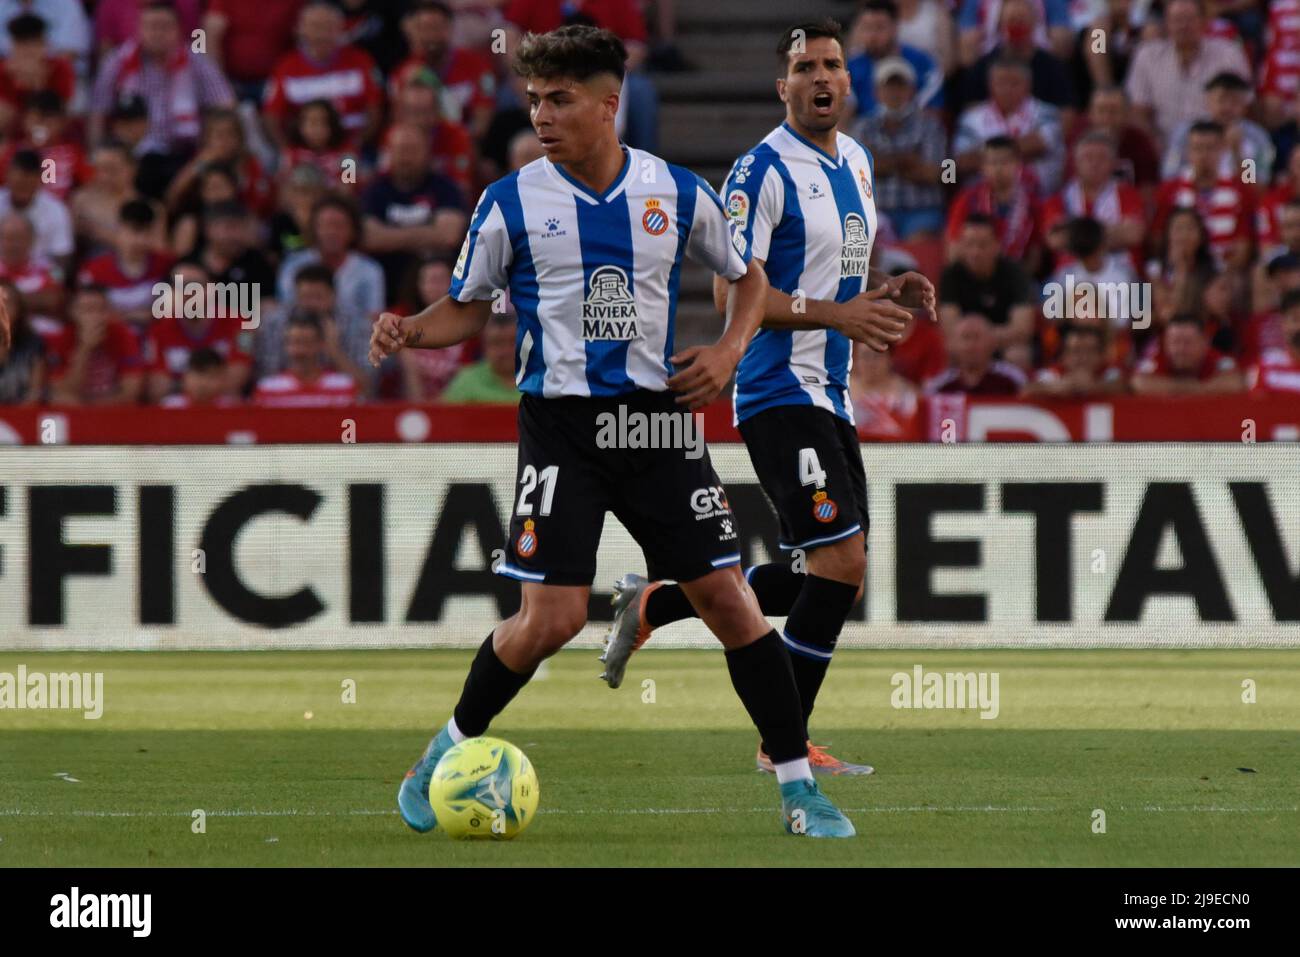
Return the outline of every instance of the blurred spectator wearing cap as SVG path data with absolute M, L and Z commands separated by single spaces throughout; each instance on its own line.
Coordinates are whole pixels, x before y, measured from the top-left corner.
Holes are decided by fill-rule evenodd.
M 5 188 L 0 191 L 0 217 L 12 211 L 19 213 L 30 221 L 35 232 L 34 252 L 61 271 L 66 270 L 75 247 L 71 216 L 66 206 L 42 184 L 42 163 L 39 154 L 29 150 L 20 150 L 13 156 L 8 168 Z
M 1159 235 L 1167 218 L 1174 208 L 1196 208 L 1208 234 L 1211 250 L 1218 264 L 1243 273 L 1249 268 L 1253 252 L 1255 229 L 1255 199 L 1252 189 L 1241 182 L 1240 177 L 1222 175 L 1222 158 L 1225 148 L 1223 127 L 1211 121 L 1197 121 L 1188 132 L 1188 165 L 1179 175 L 1164 182 L 1157 193 L 1151 235 Z
M 959 111 L 969 105 L 989 99 L 989 73 L 993 64 L 1006 60 L 1016 60 L 1025 64 L 1029 71 L 1031 96 L 1063 110 L 1071 110 L 1075 103 L 1071 80 L 1062 60 L 1037 44 L 1035 38 L 1039 12 L 1032 0 L 1004 0 L 998 12 L 998 43 L 958 75 L 954 83 L 959 97 L 953 108 Z
M 464 125 L 476 140 L 485 134 L 491 122 L 496 103 L 496 78 L 491 63 L 485 55 L 475 50 L 454 46 L 452 42 L 455 16 L 450 5 L 436 0 L 417 0 L 402 18 L 401 25 L 409 51 L 407 58 L 395 69 L 389 79 L 389 98 L 397 102 L 403 89 L 423 70 L 430 70 L 440 83 L 442 101 L 438 112 L 449 121 Z
M 919 108 L 916 98 L 916 73 L 906 59 L 890 56 L 877 61 L 875 68 L 876 103 L 869 115 L 861 118 L 852 134 L 871 149 L 874 161 L 876 207 L 887 214 L 899 239 L 906 240 L 940 235 L 944 225 L 943 194 L 940 185 L 941 164 L 947 154 L 947 137 L 939 121 Z
M 950 259 L 955 253 L 955 244 L 961 236 L 966 218 L 976 213 L 988 216 L 994 224 L 1002 252 L 1025 265 L 1030 272 L 1036 273 L 1042 256 L 1041 239 L 1038 231 L 1041 218 L 1040 205 L 1024 173 L 1016 140 L 1005 136 L 995 136 L 986 141 L 978 151 L 981 176 L 971 185 L 962 190 L 950 206 L 946 231 Z
M 343 352 L 338 339 L 316 313 L 296 309 L 289 317 L 284 330 L 284 352 L 287 364 L 284 371 L 264 377 L 258 382 L 252 398 L 255 404 L 270 407 L 329 407 L 352 405 L 358 398 L 358 381 L 347 372 L 329 368 L 330 359 L 336 359 Z
M 1128 390 L 1121 371 L 1117 366 L 1107 362 L 1106 334 L 1103 328 L 1093 325 L 1070 325 L 1064 331 L 1057 361 L 1036 371 L 1024 389 L 1024 395 L 1034 397 L 1069 398 L 1079 399 L 1118 394 Z
M 0 130 L 15 132 L 19 117 L 33 94 L 44 91 L 54 93 L 65 104 L 72 99 L 76 88 L 76 77 L 70 62 L 63 57 L 51 54 L 46 43 L 47 25 L 41 18 L 30 14 L 23 14 L 9 21 L 7 27 L 10 38 L 10 53 L 0 64 Z
M 644 71 L 647 54 L 647 30 L 640 4 L 633 0 L 507 0 L 504 15 L 509 33 L 507 48 L 514 51 L 521 33 L 546 33 L 566 24 L 586 24 L 609 30 L 622 39 L 628 54 L 623 89 L 615 127 L 628 145 L 656 153 L 658 142 L 658 97 L 654 86 Z
M 911 437 L 918 406 L 918 391 L 915 385 L 897 373 L 892 366 L 889 353 L 881 353 L 862 343 L 854 343 L 849 389 L 853 410 L 853 416 L 859 437 L 865 440 L 904 440 Z
M 288 133 L 299 110 L 308 103 L 321 99 L 330 100 L 355 147 L 370 142 L 378 131 L 383 108 L 384 95 L 377 67 L 368 52 L 346 42 L 344 16 L 339 8 L 328 0 L 307 0 L 299 15 L 296 31 L 297 48 L 282 57 L 267 84 L 262 115 L 271 136 L 281 147 L 289 141 Z
M 142 331 L 153 322 L 154 285 L 167 280 L 172 257 L 156 249 L 156 212 L 150 204 L 141 200 L 130 200 L 121 207 L 113 237 L 113 250 L 91 258 L 83 263 L 77 275 L 78 285 L 94 285 L 105 290 L 115 313 Z
M 1285 295 L 1280 303 L 1281 327 L 1281 344 L 1265 351 L 1249 375 L 1249 383 L 1254 390 L 1261 392 L 1300 394 L 1300 290 L 1293 290 Z
M 197 151 L 191 160 L 179 171 L 166 190 L 165 201 L 170 210 L 176 211 L 191 203 L 202 172 L 217 163 L 233 169 L 237 179 L 238 199 L 259 217 L 269 216 L 274 204 L 274 189 L 270 176 L 248 146 L 244 127 L 238 112 L 233 109 L 216 108 L 204 111 Z
M 243 329 L 241 316 L 223 314 L 219 305 L 217 311 L 183 309 L 183 302 L 174 304 L 171 313 L 157 319 L 150 328 L 144 353 L 148 370 L 146 394 L 149 401 L 156 402 L 180 389 L 194 351 L 207 348 L 216 351 L 224 360 L 227 377 L 221 392 L 230 395 L 238 394 L 249 380 L 252 366 L 252 331 Z M 180 262 L 172 268 L 169 282 L 178 276 L 184 288 L 192 283 L 206 285 L 215 278 L 197 262 Z
M 295 278 L 302 266 L 321 264 L 329 271 L 337 297 L 335 315 L 344 349 L 369 377 L 371 373 L 368 362 L 369 342 L 373 319 L 383 309 L 386 300 L 384 271 L 376 261 L 358 249 L 363 230 L 361 216 L 355 204 L 342 197 L 327 195 L 317 201 L 312 211 L 310 230 L 312 246 L 285 257 L 278 275 L 276 297 L 285 308 L 291 310 L 297 305 Z
M 1014 140 L 1021 158 L 1034 175 L 1034 185 L 1039 195 L 1049 195 L 1060 186 L 1065 160 L 1064 135 L 1059 111 L 1053 106 L 1030 95 L 1030 68 L 1020 60 L 1003 58 L 991 65 L 989 79 L 990 99 L 968 108 L 960 115 L 953 141 L 953 147 L 959 172 L 969 172 L 980 164 L 982 146 L 993 137 L 1008 137 Z
M 995 224 L 986 214 L 974 213 L 966 218 L 956 242 L 956 257 L 943 271 L 938 285 L 939 311 L 944 333 L 950 344 L 958 320 L 965 313 L 979 313 L 995 326 L 996 347 L 1028 349 L 1034 333 L 1036 313 L 1035 289 L 1028 274 L 1018 262 L 1000 253 Z
M 393 102 L 391 121 L 383 136 L 379 166 L 381 171 L 387 170 L 389 141 L 393 130 L 402 125 L 415 127 L 423 134 L 429 147 L 431 171 L 454 183 L 464 196 L 471 195 L 474 185 L 474 142 L 465 126 L 446 118 L 442 113 L 439 81 L 429 69 L 421 69 L 413 74 L 410 79 L 398 92 Z
M 115 101 L 124 96 L 143 96 L 148 108 L 148 130 L 137 150 L 145 176 L 140 188 L 151 195 L 159 195 L 188 158 L 199 138 L 201 113 L 209 107 L 227 107 L 234 104 L 232 89 L 219 68 L 206 54 L 193 51 L 187 35 L 182 35 L 176 10 L 168 3 L 152 0 L 140 11 L 138 38 L 115 51 L 102 61 L 91 96 L 90 138 L 96 144 L 104 137 L 105 124 Z
M 0 280 L 0 305 L 5 314 L 0 319 L 0 405 L 31 405 L 43 401 L 46 375 L 45 347 L 41 336 L 31 327 L 22 296 L 11 281 Z
M 1275 151 L 1271 137 L 1263 127 L 1245 118 L 1251 97 L 1251 87 L 1247 81 L 1235 73 L 1225 72 L 1216 75 L 1205 86 L 1206 114 L 1198 119 L 1209 119 L 1223 127 L 1225 147 L 1220 160 L 1220 173 L 1226 177 L 1242 178 L 1246 169 L 1245 160 L 1253 162 L 1253 182 L 1267 185 L 1272 179 Z M 1189 121 L 1180 125 L 1171 137 L 1162 166 L 1162 176 L 1167 179 L 1173 178 L 1188 165 L 1188 139 L 1193 123 Z
M 999 41 L 999 28 L 1002 22 L 1001 12 L 1006 0 L 961 0 L 958 16 L 959 36 L 959 52 L 961 63 L 967 65 L 975 63 L 979 57 L 993 50 Z M 1031 38 L 1035 45 L 1051 52 L 1062 59 L 1068 58 L 1072 37 L 1069 18 L 1069 6 L 1067 0 L 1032 0 L 1035 15 Z
M 1120 180 L 1138 188 L 1145 201 L 1149 201 L 1160 181 L 1159 155 L 1152 137 L 1143 129 L 1129 120 L 1131 109 L 1125 91 L 1120 87 L 1099 87 L 1092 92 L 1086 112 L 1072 133 L 1072 143 L 1091 133 L 1105 133 L 1115 145 L 1116 161 L 1114 173 Z M 1067 176 L 1075 171 L 1067 165 Z M 1068 158 L 1072 164 L 1074 155 L 1071 151 Z
M 204 347 L 191 350 L 182 378 L 179 391 L 165 395 L 158 403 L 161 408 L 178 409 L 201 407 L 230 407 L 239 404 L 238 397 L 228 392 L 229 376 L 229 367 L 226 359 L 215 348 Z
M 232 85 L 238 99 L 261 104 L 266 79 L 272 74 L 281 57 L 292 49 L 296 24 L 304 0 L 278 0 L 270 4 L 263 0 L 209 0 L 202 23 L 208 38 L 208 54 L 221 66 Z
M 1206 35 L 1205 9 L 1202 0 L 1167 0 L 1164 13 L 1164 36 L 1145 39 L 1136 48 L 1125 84 L 1128 95 L 1135 108 L 1134 119 L 1166 143 L 1184 123 L 1195 121 L 1206 113 L 1204 90 L 1207 83 L 1218 74 L 1228 71 L 1246 79 L 1251 76 L 1250 66 L 1240 45 L 1232 40 Z
M 431 171 L 427 136 L 409 123 L 393 127 L 388 139 L 388 170 L 374 178 L 363 197 L 364 225 L 362 249 L 377 257 L 387 276 L 388 299 L 395 298 L 399 282 L 416 257 L 422 254 L 442 254 L 455 250 L 460 245 L 467 226 L 463 197 L 453 182 Z
M 1181 312 L 1170 320 L 1155 348 L 1139 362 L 1132 382 L 1135 393 L 1146 395 L 1207 395 L 1237 393 L 1245 390 L 1245 380 L 1235 360 L 1213 348 L 1203 320 L 1195 314 Z
M 484 328 L 482 335 L 483 357 L 480 361 L 464 367 L 454 376 L 441 397 L 441 401 L 451 404 L 478 403 L 517 404 L 520 396 L 516 383 L 515 354 L 516 322 L 513 313 L 493 313 Z
M 92 173 L 79 137 L 70 130 L 63 102 L 54 91 L 43 90 L 31 94 L 21 115 L 19 134 L 11 145 L 0 153 L 0 168 L 6 167 L 11 158 L 18 150 L 29 149 L 35 152 L 42 162 L 43 170 L 42 182 L 57 199 L 66 203 L 73 192 L 91 178 Z M 43 173 L 48 163 L 49 173 Z
M 1146 209 L 1141 195 L 1135 187 L 1116 178 L 1115 173 L 1117 156 L 1114 142 L 1105 132 L 1093 131 L 1078 140 L 1074 147 L 1074 174 L 1061 191 L 1046 198 L 1042 208 L 1042 231 L 1050 249 L 1059 255 L 1066 251 L 1068 222 L 1073 218 L 1086 216 L 1094 218 L 1104 227 L 1105 251 L 1113 253 L 1126 253 L 1135 269 L 1142 265 L 1146 230 Z
M 138 404 L 144 382 L 144 365 L 139 343 L 130 330 L 114 315 L 105 290 L 96 286 L 83 286 L 73 294 L 64 331 L 51 344 L 49 363 L 52 403 L 71 405 L 101 405 Z
M 851 57 L 846 63 L 857 104 L 857 115 L 870 116 L 876 107 L 879 82 L 875 66 L 888 58 L 900 58 L 911 67 L 915 100 L 920 108 L 937 110 L 943 107 L 943 75 L 933 57 L 925 51 L 901 44 L 898 37 L 898 8 L 893 0 L 867 0 L 861 7 L 852 29 L 855 41 L 861 44 L 861 52 Z
M 46 43 L 51 54 L 68 58 L 75 66 L 79 75 L 85 75 L 92 50 L 92 38 L 91 25 L 82 0 L 0 0 L 0 24 L 6 26 L 18 16 L 33 15 L 43 20 L 47 26 Z M 5 29 L 0 31 L 0 58 L 8 58 L 12 48 L 11 34 Z
M 998 350 L 998 339 L 993 324 L 983 314 L 969 313 L 960 317 L 954 326 L 951 341 L 952 365 L 927 383 L 925 388 L 926 394 L 959 393 L 974 396 L 1015 396 L 1021 391 L 1026 377 L 1021 368 L 1007 361 L 994 358 Z

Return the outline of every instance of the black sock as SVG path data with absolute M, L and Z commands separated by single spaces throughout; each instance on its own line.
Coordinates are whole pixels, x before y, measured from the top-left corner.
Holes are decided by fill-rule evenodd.
M 768 616 L 785 616 L 789 614 L 800 591 L 805 576 L 792 571 L 788 564 L 771 563 L 752 567 L 745 575 L 759 600 L 762 613 Z M 664 584 L 650 593 L 646 600 L 646 620 L 655 628 L 698 616 L 680 586 L 675 584 Z
M 801 701 L 805 729 L 840 633 L 854 603 L 857 590 L 856 586 L 809 574 L 804 577 L 803 586 L 787 618 L 784 635 Z
M 742 648 L 728 650 L 725 655 L 733 686 L 758 730 L 763 742 L 763 748 L 775 764 L 806 757 L 807 749 L 801 709 L 789 655 L 776 631 L 772 630 L 758 640 Z
M 493 648 L 493 636 L 491 632 L 480 648 L 470 668 L 459 700 L 453 713 L 457 728 L 469 738 L 484 734 L 493 719 L 502 711 L 531 678 L 536 668 L 523 675 L 514 672 L 500 661 Z

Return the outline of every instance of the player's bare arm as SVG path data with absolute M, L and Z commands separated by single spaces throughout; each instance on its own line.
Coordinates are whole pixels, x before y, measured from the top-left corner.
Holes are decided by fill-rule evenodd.
M 481 332 L 491 314 L 492 302 L 486 299 L 462 303 L 448 295 L 416 314 L 404 317 L 388 312 L 382 313 L 373 326 L 369 355 L 370 364 L 377 366 L 387 357 L 405 348 L 435 349 L 448 347 L 469 339 Z
M 713 345 L 688 347 L 670 358 L 675 365 L 690 362 L 689 366 L 667 380 L 668 387 L 679 394 L 678 402 L 693 410 L 704 406 L 718 396 L 733 374 L 750 341 L 764 320 L 771 290 L 761 263 L 752 260 L 746 273 L 732 284 L 716 275 L 715 280 L 727 287 L 725 307 L 726 324 L 722 337 Z

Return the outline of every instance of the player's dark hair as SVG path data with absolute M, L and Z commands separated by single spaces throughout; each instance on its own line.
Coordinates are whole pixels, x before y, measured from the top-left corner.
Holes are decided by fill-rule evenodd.
M 899 17 L 897 5 L 891 0 L 867 0 L 859 6 L 858 13 L 874 12 L 886 14 L 892 19 L 897 21 Z
M 1225 131 L 1222 125 L 1217 122 L 1210 120 L 1200 120 L 1193 123 L 1190 127 L 1188 133 L 1189 137 L 1196 134 L 1209 134 L 1218 137 L 1222 137 Z
M 1097 253 L 1104 247 L 1105 229 L 1101 222 L 1092 217 L 1081 216 L 1071 219 L 1067 225 L 1067 246 L 1071 254 L 1080 259 L 1084 259 Z
M 1283 294 L 1279 307 L 1281 312 L 1288 312 L 1300 306 L 1300 289 L 1293 289 Z
M 129 228 L 141 230 L 150 228 L 155 224 L 156 214 L 154 209 L 150 203 L 142 199 L 134 199 L 126 201 L 119 209 L 118 218 L 123 225 Z
M 788 71 L 789 55 L 798 39 L 805 44 L 809 41 L 822 38 L 831 39 L 843 45 L 843 28 L 837 20 L 827 17 L 800 21 L 790 25 L 783 33 L 776 50 L 782 74 Z
M 10 168 L 33 174 L 40 174 L 42 167 L 42 161 L 40 155 L 35 150 L 24 149 L 16 152 L 10 163 Z
M 187 367 L 190 372 L 205 372 L 219 370 L 225 366 L 225 360 L 218 351 L 210 347 L 200 347 L 191 353 Z
M 293 282 L 295 287 L 304 283 L 312 283 L 324 285 L 334 289 L 334 273 L 326 266 L 319 263 L 304 265 L 295 272 Z
M 611 74 L 621 81 L 626 73 L 627 50 L 620 38 L 610 31 L 584 25 L 567 25 L 543 34 L 528 33 L 521 42 L 516 53 L 513 68 L 518 75 L 526 79 L 546 79 L 569 78 L 579 81 L 585 81 L 596 75 Z
M 11 38 L 15 42 L 23 42 L 44 39 L 47 31 L 44 19 L 34 14 L 22 14 L 9 21 L 7 28 Z
M 1005 135 L 996 135 L 985 140 L 983 146 L 984 150 L 1003 150 L 1011 153 L 1018 158 L 1020 155 L 1020 147 L 1016 140 L 1009 136 Z

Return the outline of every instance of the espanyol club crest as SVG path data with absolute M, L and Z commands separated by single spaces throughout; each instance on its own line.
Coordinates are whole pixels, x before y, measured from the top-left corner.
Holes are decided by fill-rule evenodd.
M 828 497 L 826 492 L 818 491 L 813 496 L 813 516 L 818 522 L 828 523 L 834 520 L 839 512 L 836 503 Z
M 662 210 L 660 200 L 656 198 L 650 198 L 645 201 L 645 210 L 642 220 L 643 227 L 647 233 L 657 236 L 662 234 L 668 229 L 669 219 L 666 213 Z
M 516 553 L 522 558 L 530 558 L 536 552 L 538 545 L 538 539 L 535 529 L 535 523 L 531 518 L 524 522 L 524 529 L 517 540 L 516 545 Z

